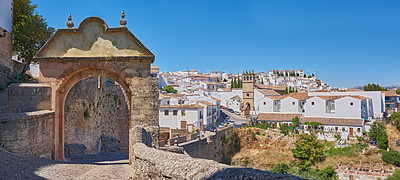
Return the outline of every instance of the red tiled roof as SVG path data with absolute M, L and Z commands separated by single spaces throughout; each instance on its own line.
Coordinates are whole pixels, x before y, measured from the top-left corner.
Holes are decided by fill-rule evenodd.
M 396 91 L 383 91 L 381 92 L 385 94 L 385 96 L 400 96 L 400 95 L 396 94 Z
M 257 118 L 257 120 L 262 121 L 272 121 L 281 122 L 286 121 L 284 122 L 292 121 L 292 118 L 296 117 L 296 116 L 300 118 L 302 117 L 302 114 L 298 113 L 265 113 L 260 113 Z
M 230 98 L 231 99 L 236 99 L 241 101 L 243 99 L 238 95 L 236 95 Z
M 362 126 L 364 121 L 363 119 L 351 119 L 333 118 L 328 118 L 310 117 L 304 117 L 301 121 L 300 123 L 311 122 L 313 121 L 322 123 L 324 125 L 337 125 L 354 126 Z
M 200 105 L 195 104 L 191 104 L 189 105 L 161 105 L 160 108 L 169 108 L 184 109 L 200 109 L 205 107 Z
M 281 95 L 281 94 L 275 91 L 276 90 L 266 89 L 255 89 L 264 95 L 267 96 L 277 96 Z
M 213 104 L 207 101 L 196 101 L 199 103 L 209 106 L 215 106 L 215 104 Z

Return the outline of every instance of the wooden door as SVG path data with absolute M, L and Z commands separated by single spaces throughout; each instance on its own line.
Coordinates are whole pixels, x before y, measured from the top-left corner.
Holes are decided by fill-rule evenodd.
M 277 123 L 275 123 L 275 129 L 277 129 Z
M 181 121 L 181 129 L 186 129 L 186 121 Z
M 352 137 L 353 137 L 353 128 L 349 128 L 349 132 L 350 132 L 349 136 Z

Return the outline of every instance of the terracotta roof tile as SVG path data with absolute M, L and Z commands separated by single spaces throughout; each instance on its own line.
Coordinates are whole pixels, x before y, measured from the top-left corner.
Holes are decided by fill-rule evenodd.
M 200 109 L 205 107 L 200 105 L 195 104 L 191 104 L 189 105 L 161 105 L 160 108 L 170 108 L 185 109 Z
M 281 94 L 275 91 L 276 90 L 266 89 L 255 89 L 264 95 L 267 96 L 277 96 L 281 95 Z
M 230 98 L 231 99 L 236 99 L 242 101 L 242 98 L 238 95 L 236 95 Z
M 385 94 L 385 96 L 400 96 L 400 95 L 396 94 L 396 91 L 383 91 L 381 92 Z
M 275 121 L 279 122 L 288 121 L 292 121 L 292 118 L 296 117 L 296 116 L 300 118 L 302 117 L 302 114 L 298 113 L 265 113 L 260 113 L 257 118 L 257 120 L 262 121 Z
M 207 101 L 197 101 L 197 103 L 199 103 L 209 106 L 216 106 L 216 105 L 211 103 Z
M 355 126 L 362 126 L 364 121 L 363 119 L 351 119 L 333 118 L 328 118 L 310 117 L 304 117 L 301 121 L 300 123 L 310 122 L 315 121 L 315 122 L 319 122 L 325 125 L 338 125 Z

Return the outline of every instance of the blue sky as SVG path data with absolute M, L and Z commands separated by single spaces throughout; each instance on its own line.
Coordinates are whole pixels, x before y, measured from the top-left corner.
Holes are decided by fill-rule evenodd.
M 70 12 L 76 28 L 84 18 L 91 16 L 98 16 L 104 19 L 110 28 L 118 26 L 122 9 L 126 13 L 127 26 L 136 37 L 155 54 L 156 60 L 154 64 L 160 66 L 161 70 L 166 71 L 187 70 L 196 69 L 205 72 L 220 70 L 231 73 L 237 73 L 247 69 L 253 69 L 258 72 L 276 69 L 303 69 L 310 74 L 314 73 L 322 80 L 331 86 L 352 87 L 369 83 L 376 83 L 386 86 L 400 83 L 400 1 L 336 0 L 326 1 L 312 0 L 277 0 L 273 1 L 261 0 L 162 0 L 124 1 L 116 0 L 112 1 L 106 0 L 71 0 L 65 1 L 43 0 L 33 0 L 33 4 L 38 4 L 37 11 L 47 19 L 49 25 L 55 28 L 66 28 L 67 17 Z

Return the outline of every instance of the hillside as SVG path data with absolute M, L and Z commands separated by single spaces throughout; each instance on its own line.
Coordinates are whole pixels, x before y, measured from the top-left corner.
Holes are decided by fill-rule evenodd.
M 232 157 L 231 165 L 245 166 L 262 170 L 272 170 L 277 164 L 284 163 L 288 165 L 294 160 L 291 150 L 297 137 L 295 136 L 284 136 L 280 134 L 278 130 L 268 130 L 252 127 L 246 128 L 237 129 L 237 134 L 240 139 L 240 151 Z M 321 141 L 325 147 L 324 153 L 326 157 L 324 161 L 316 163 L 312 168 L 317 169 L 322 169 L 328 166 L 336 167 L 339 163 L 344 164 L 368 164 L 372 166 L 385 163 L 381 159 L 381 154 L 379 150 L 374 148 L 366 147 L 366 145 L 360 145 L 357 140 L 353 140 L 350 147 L 334 149 L 334 142 Z

